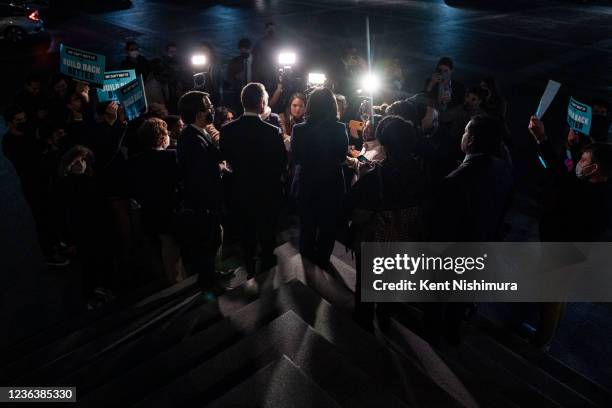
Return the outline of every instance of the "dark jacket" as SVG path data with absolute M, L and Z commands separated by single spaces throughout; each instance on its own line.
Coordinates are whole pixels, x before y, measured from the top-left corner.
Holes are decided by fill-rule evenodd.
M 94 167 L 100 188 L 107 197 L 117 197 L 126 198 L 126 187 L 125 170 L 126 160 L 125 151 L 121 148 L 124 147 L 126 127 L 117 120 L 112 126 L 105 121 L 100 122 L 91 127 L 88 143 L 94 154 L 95 161 Z
M 436 241 L 459 242 L 486 242 L 499 240 L 499 231 L 508 208 L 512 196 L 513 180 L 510 169 L 502 159 L 489 155 L 483 155 L 470 158 L 462 163 L 459 167 L 442 180 L 434 194 L 433 210 L 431 214 L 433 225 L 433 237 Z
M 156 150 L 150 149 L 131 157 L 128 161 L 128 176 L 130 197 L 136 199 L 141 205 L 145 227 L 149 232 L 158 233 L 167 232 L 172 212 L 176 203 L 176 192 L 178 180 L 178 170 L 177 155 L 175 150 Z
M 182 132 L 178 140 L 177 149 L 180 179 L 183 183 L 183 196 L 185 207 L 197 210 L 206 209 L 220 211 L 223 200 L 219 164 L 222 160 L 221 155 L 208 134 L 202 133 L 190 124 Z
M 607 241 L 607 231 L 612 224 L 612 185 L 611 181 L 596 183 L 577 179 L 573 165 L 569 170 L 564 163 L 565 157 L 558 157 L 551 143 L 547 141 L 539 145 L 539 152 L 546 165 L 547 178 L 543 190 L 543 198 L 541 216 L 539 225 L 540 241 L 559 242 L 588 242 Z M 580 157 L 580 150 L 572 162 L 577 163 Z
M 451 84 L 451 101 L 447 105 L 447 110 L 457 106 L 461 106 L 464 102 L 466 92 L 465 87 L 461 82 L 452 79 Z M 439 86 L 434 86 L 430 92 L 427 92 L 427 88 L 431 80 L 430 78 L 425 81 L 425 85 L 424 92 L 433 100 L 437 102 L 438 100 Z
M 280 117 L 278 114 L 271 112 L 267 118 L 263 121 L 281 129 L 281 124 Z
M 233 171 L 233 198 L 238 204 L 249 205 L 253 203 L 279 203 L 282 192 L 282 184 L 281 177 L 287 166 L 287 157 L 281 134 L 281 129 L 263 121 L 259 117 L 243 116 L 227 124 L 221 128 L 220 147 L 222 155 L 229 163 Z
M 342 200 L 345 189 L 342 166 L 346 159 L 348 148 L 348 138 L 345 124 L 338 122 L 312 123 L 306 122 L 293 126 L 291 145 L 292 158 L 297 166 L 292 189 L 298 200 L 327 200 L 331 199 Z
M 122 61 L 120 65 L 120 69 L 134 69 L 137 76 L 142 75 L 145 80 L 150 72 L 150 63 L 146 58 L 139 54 L 135 61 L 127 57 Z

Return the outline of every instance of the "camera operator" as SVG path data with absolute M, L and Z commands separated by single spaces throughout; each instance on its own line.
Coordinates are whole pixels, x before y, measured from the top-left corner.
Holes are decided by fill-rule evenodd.
M 258 40 L 256 42 L 252 50 L 254 61 L 255 75 L 253 80 L 264 84 L 267 89 L 273 89 L 274 87 L 276 74 L 275 70 L 276 66 L 276 52 L 280 47 L 280 40 L 276 33 L 276 24 L 270 21 L 265 24 L 265 35 Z
M 203 83 L 194 84 L 198 91 L 209 93 L 211 103 L 216 106 L 221 105 L 223 94 L 222 90 L 223 80 L 223 73 L 221 69 L 221 65 L 214 48 L 208 42 L 201 42 L 197 50 L 197 54 L 202 55 L 206 57 L 206 64 L 205 69 L 201 72 L 196 72 L 203 74 Z
M 452 79 L 452 75 L 454 70 L 454 65 L 451 57 L 442 57 L 437 63 L 435 72 L 432 74 L 431 78 L 426 81 L 425 87 L 425 91 L 436 103 L 435 108 L 439 111 L 444 111 L 460 105 L 464 102 L 465 88 L 462 83 Z
M 278 81 L 275 89 L 270 99 L 269 105 L 273 112 L 280 113 L 284 111 L 285 107 L 289 104 L 291 95 L 302 92 L 306 87 L 296 71 L 291 68 L 280 68 L 278 72 Z
M 228 84 L 232 95 L 230 104 L 233 109 L 239 112 L 243 111 L 239 100 L 239 96 L 241 91 L 244 86 L 252 81 L 254 76 L 254 58 L 251 52 L 252 44 L 248 38 L 241 38 L 238 43 L 239 55 L 231 59 L 228 64 L 226 78 Z

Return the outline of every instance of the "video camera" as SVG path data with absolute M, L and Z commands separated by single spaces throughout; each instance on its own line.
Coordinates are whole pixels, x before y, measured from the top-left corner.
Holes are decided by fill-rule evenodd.
M 193 75 L 193 84 L 195 90 L 203 90 L 206 86 L 206 79 L 208 59 L 206 55 L 202 54 L 194 54 L 191 59 L 192 65 L 194 69 L 195 73 Z

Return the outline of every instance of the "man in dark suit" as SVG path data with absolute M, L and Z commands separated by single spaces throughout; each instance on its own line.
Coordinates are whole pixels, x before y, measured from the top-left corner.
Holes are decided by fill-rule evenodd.
M 468 124 L 461 141 L 461 148 L 465 155 L 464 161 L 439 184 L 433 212 L 434 238 L 438 241 L 461 242 L 484 242 L 495 241 L 500 238 L 499 231 L 510 202 L 512 194 L 513 179 L 510 167 L 502 158 L 502 135 L 504 131 L 503 122 L 494 117 L 483 115 L 475 115 Z
M 204 128 L 213 121 L 214 109 L 207 94 L 199 91 L 189 91 L 179 99 L 178 107 L 181 118 L 186 125 L 179 138 L 177 148 L 180 177 L 183 183 L 183 201 L 185 210 L 180 217 L 183 235 L 182 240 L 187 263 L 191 265 L 190 274 L 198 273 L 200 286 L 212 289 L 215 269 L 215 255 L 221 242 L 220 221 L 223 199 L 220 170 L 221 154 Z
M 468 124 L 461 141 L 461 149 L 466 155 L 460 166 L 443 179 L 434 195 L 432 213 L 432 237 L 434 241 L 447 242 L 488 242 L 501 240 L 500 229 L 512 198 L 513 184 L 512 172 L 507 162 L 500 157 L 502 153 L 502 135 L 504 131 L 504 125 L 501 119 L 485 115 L 475 115 Z M 425 316 L 425 327 L 427 339 L 434 345 L 438 343 L 441 335 L 445 335 L 450 344 L 460 344 L 459 332 L 461 323 L 470 305 L 462 303 L 431 303 L 426 305 Z
M 274 265 L 274 256 L 276 224 L 282 200 L 282 184 L 281 177 L 287 165 L 287 159 L 280 128 L 263 121 L 260 115 L 266 111 L 268 96 L 263 85 L 259 83 L 248 83 L 241 92 L 241 101 L 245 112 L 240 118 L 223 126 L 221 130 L 220 145 L 221 153 L 228 162 L 233 172 L 232 200 L 240 223 L 242 247 L 249 276 L 254 276 L 256 267 L 256 253 L 257 245 L 261 245 L 261 271 Z

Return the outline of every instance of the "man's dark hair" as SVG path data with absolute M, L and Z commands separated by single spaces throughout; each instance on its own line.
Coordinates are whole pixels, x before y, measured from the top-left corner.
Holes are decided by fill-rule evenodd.
M 249 50 L 252 46 L 252 42 L 247 38 L 241 38 L 238 43 L 238 47 L 239 49 L 244 48 L 248 48 Z
M 137 42 L 132 40 L 129 40 L 126 42 L 125 49 L 128 50 L 133 46 L 139 47 Z
M 406 162 L 412 160 L 414 157 L 417 140 L 417 135 L 414 126 L 400 116 L 394 115 L 390 115 L 382 118 L 378 124 L 375 134 L 380 143 L 384 146 L 388 157 L 391 157 L 399 162 Z
M 178 108 L 179 114 L 183 121 L 187 124 L 192 124 L 196 121 L 196 117 L 198 112 L 203 112 L 207 110 L 204 100 L 205 97 L 209 97 L 209 94 L 199 91 L 190 91 L 181 96 L 178 102 Z
M 179 122 L 180 121 L 180 117 L 177 115 L 168 115 L 163 118 L 163 119 L 166 123 L 169 131 L 173 129 Z
M 414 103 L 408 100 L 402 100 L 400 101 L 396 101 L 387 107 L 385 114 L 393 116 L 398 116 L 402 118 L 407 121 L 411 122 L 415 125 L 418 125 L 420 123 L 420 119 Z
M 20 113 L 25 113 L 25 110 L 21 107 L 16 105 L 12 105 L 12 106 L 7 107 L 4 112 L 4 119 L 7 124 L 13 121 L 15 116 Z
M 218 106 L 215 110 L 214 127 L 219 130 L 221 129 L 223 123 L 227 118 L 230 112 L 235 118 L 235 112 L 227 107 L 225 106 Z
M 415 116 L 411 119 L 417 128 L 419 127 L 422 119 L 426 116 L 428 107 L 432 103 L 428 95 L 424 93 L 420 93 L 415 95 L 405 100 L 412 103 Z
M 446 56 L 441 58 L 440 59 L 437 64 L 436 67 L 440 67 L 442 65 L 448 66 L 451 70 L 454 69 L 454 65 L 452 60 L 450 57 Z
M 256 110 L 264 97 L 266 91 L 264 85 L 260 83 L 252 82 L 245 86 L 242 90 L 241 95 L 241 102 L 244 109 L 249 111 Z
M 593 143 L 583 149 L 583 152 L 590 152 L 593 165 L 594 164 L 598 164 L 601 170 L 601 174 L 608 177 L 612 176 L 612 146 L 608 144 L 604 143 Z
M 337 104 L 336 99 L 333 93 L 330 89 L 323 87 L 317 87 L 311 94 L 308 99 L 305 112 L 306 120 L 311 123 L 322 123 L 328 121 L 334 121 L 338 120 Z
M 505 130 L 503 119 L 492 116 L 483 114 L 479 114 L 472 117 L 467 127 L 468 133 L 473 139 L 471 148 L 473 153 L 493 154 L 496 155 L 500 153 L 502 144 L 503 137 Z

